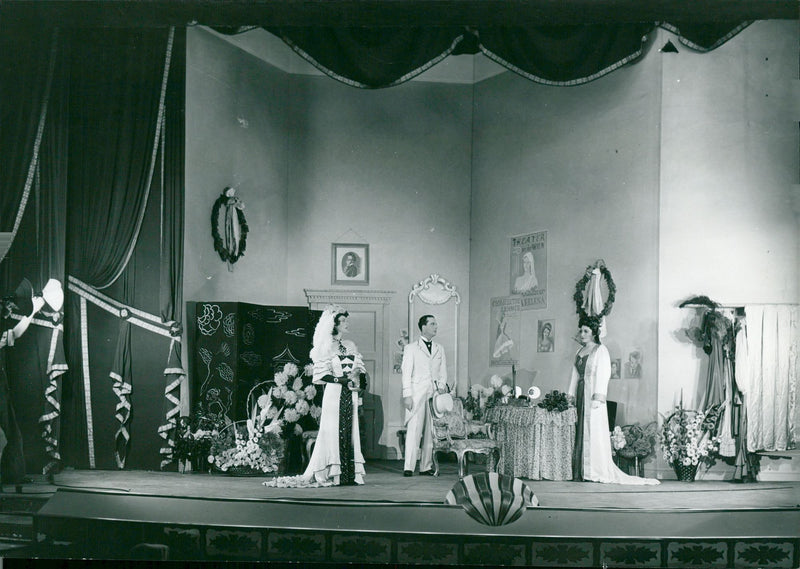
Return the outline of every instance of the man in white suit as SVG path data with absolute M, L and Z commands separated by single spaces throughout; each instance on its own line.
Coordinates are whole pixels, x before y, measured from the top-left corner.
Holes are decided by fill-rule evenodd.
M 419 458 L 419 475 L 433 475 L 432 464 L 432 452 L 431 419 L 428 401 L 435 392 L 444 393 L 448 390 L 446 362 L 443 346 L 432 341 L 437 332 L 438 325 L 433 315 L 426 315 L 419 318 L 418 325 L 421 335 L 418 340 L 405 346 L 402 363 L 402 392 L 406 427 L 404 476 L 412 476 L 420 450 L 420 437 L 422 437 L 422 449 Z

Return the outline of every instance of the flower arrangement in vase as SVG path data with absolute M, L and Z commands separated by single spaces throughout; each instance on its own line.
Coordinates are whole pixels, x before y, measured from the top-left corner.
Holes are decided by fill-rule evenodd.
M 485 410 L 495 406 L 495 405 L 507 403 L 512 392 L 512 386 L 505 384 L 500 376 L 495 374 L 490 377 L 489 385 L 485 386 L 478 384 L 472 384 L 464 404 L 464 408 L 468 413 L 472 413 L 473 420 L 480 420 Z
M 704 412 L 685 409 L 681 401 L 674 411 L 664 420 L 659 437 L 663 458 L 672 465 L 675 470 L 679 480 L 693 480 L 698 466 L 701 462 L 709 462 L 719 449 L 719 438 L 711 435 L 708 429 L 709 422 Z

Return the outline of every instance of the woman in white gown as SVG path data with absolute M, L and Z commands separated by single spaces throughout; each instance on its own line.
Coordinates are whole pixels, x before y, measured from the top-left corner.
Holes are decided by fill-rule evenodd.
M 342 334 L 348 331 L 347 320 L 349 313 L 338 306 L 329 306 L 324 311 L 315 329 L 311 354 L 313 365 L 313 383 L 324 387 L 319 431 L 313 451 L 306 469 L 302 475 L 287 477 L 280 477 L 264 483 L 268 486 L 323 486 L 364 484 L 364 460 L 361 450 L 357 409 L 360 389 L 364 388 L 367 378 L 362 357 L 352 341 L 342 339 Z
M 579 338 L 582 346 L 577 352 L 571 378 L 568 394 L 575 398 L 578 418 L 573 459 L 573 481 L 594 481 L 604 483 L 640 485 L 659 485 L 659 480 L 628 475 L 620 470 L 613 461 L 612 456 L 606 404 L 606 394 L 611 371 L 610 358 L 607 348 L 599 341 L 600 318 L 585 315 L 579 322 Z

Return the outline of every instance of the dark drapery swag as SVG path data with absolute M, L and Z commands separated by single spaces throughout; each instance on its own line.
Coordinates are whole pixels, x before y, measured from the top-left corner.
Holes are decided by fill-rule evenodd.
M 628 63 L 634 62 L 643 55 L 649 37 L 658 25 L 673 31 L 684 45 L 703 51 L 714 49 L 743 29 L 749 23 L 677 24 L 651 23 L 485 28 L 443 27 L 265 27 L 268 31 L 279 37 L 297 53 L 329 76 L 352 86 L 363 88 L 380 88 L 394 86 L 415 77 L 451 54 L 483 52 L 486 56 L 524 77 L 540 83 L 565 86 L 582 84 L 598 78 Z M 253 28 L 215 28 L 222 33 L 231 34 L 243 32 Z
M 150 192 L 158 155 L 165 77 L 171 51 L 172 29 L 84 29 L 65 32 L 65 48 L 71 81 L 67 166 L 68 180 L 66 238 L 66 273 L 96 290 L 111 286 L 127 267 L 138 238 Z M 69 295 L 65 323 L 68 360 L 71 364 L 68 376 L 69 388 L 64 387 L 63 447 L 74 465 L 95 467 L 89 393 L 91 386 L 84 384 L 85 349 L 85 300 Z M 124 465 L 130 412 L 118 412 L 119 425 L 115 439 L 117 466 Z M 122 326 L 118 340 L 115 367 L 124 367 L 130 358 L 129 330 Z M 125 407 L 128 388 L 123 387 L 118 394 L 121 406 Z

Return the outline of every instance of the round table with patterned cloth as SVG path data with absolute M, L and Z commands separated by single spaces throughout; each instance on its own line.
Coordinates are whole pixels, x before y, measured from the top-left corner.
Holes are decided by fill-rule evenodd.
M 501 443 L 500 462 L 497 469 L 499 473 L 527 479 L 572 480 L 572 457 L 577 417 L 576 410 L 573 406 L 562 412 L 551 412 L 539 407 L 526 407 L 507 405 L 499 405 L 487 410 L 485 420 L 495 425 L 496 440 Z

